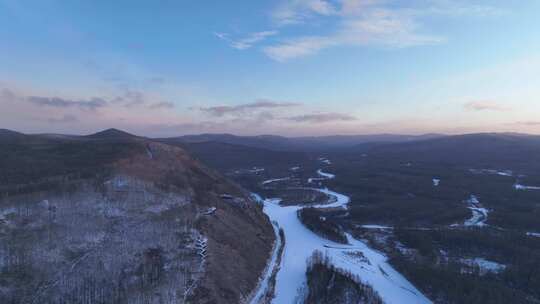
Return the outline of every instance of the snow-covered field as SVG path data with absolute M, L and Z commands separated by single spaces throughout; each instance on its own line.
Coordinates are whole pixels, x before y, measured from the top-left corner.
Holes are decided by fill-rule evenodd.
M 310 231 L 298 219 L 297 212 L 302 206 L 279 206 L 279 199 L 266 199 L 264 203 L 264 212 L 269 216 L 271 221 L 278 223 L 279 227 L 283 229 L 285 234 L 285 246 L 281 262 L 281 267 L 276 277 L 275 296 L 272 303 L 283 304 L 293 303 L 302 298 L 302 292 L 305 292 L 306 276 L 306 261 L 316 249 L 326 253 L 337 267 L 348 270 L 360 277 L 362 281 L 370 285 L 378 292 L 385 303 L 432 303 L 427 298 L 399 273 L 390 266 L 385 255 L 369 247 L 362 241 L 354 239 L 351 235 L 347 235 L 349 245 L 339 244 L 323 238 Z M 331 199 L 330 204 L 322 204 L 313 206 L 319 208 L 333 208 L 337 207 L 346 208 L 349 201 L 348 196 L 326 189 L 314 189 L 328 195 Z M 327 178 L 333 178 L 332 174 L 324 175 L 319 170 L 318 174 Z

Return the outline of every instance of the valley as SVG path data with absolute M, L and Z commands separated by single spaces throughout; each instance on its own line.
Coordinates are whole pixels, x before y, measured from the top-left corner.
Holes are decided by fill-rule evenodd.
M 399 144 L 376 144 L 347 150 L 309 151 L 278 151 L 264 148 L 265 160 L 259 160 L 241 152 L 244 147 L 248 152 L 252 147 L 237 145 L 233 154 L 224 153 L 217 159 L 204 154 L 194 153 L 251 191 L 257 193 L 266 213 L 276 226 L 283 229 L 285 237 L 285 248 L 281 267 L 277 274 L 274 303 L 286 303 L 310 294 L 326 295 L 302 284 L 308 282 L 305 260 L 315 251 L 329 257 L 329 264 L 356 274 L 362 284 L 368 284 L 386 304 L 397 298 L 387 294 L 393 287 L 400 286 L 412 291 L 399 297 L 411 297 L 407 303 L 471 303 L 478 299 L 483 303 L 536 303 L 539 274 L 537 268 L 540 258 L 537 253 L 540 244 L 534 233 L 540 228 L 537 219 L 539 210 L 536 201 L 540 198 L 534 188 L 515 187 L 516 180 L 527 180 L 533 185 L 538 178 L 535 161 L 530 161 L 527 166 L 513 160 L 520 158 L 519 146 L 482 160 L 477 156 L 484 148 L 472 147 L 468 154 L 436 151 L 440 146 L 457 139 L 451 138 Z M 394 149 L 404 149 L 404 145 L 413 149 L 425 146 L 439 154 L 422 152 L 395 154 Z M 361 252 L 363 257 L 357 260 L 343 257 L 354 251 Z M 507 136 L 502 136 L 489 145 L 506 145 Z M 383 273 L 395 275 L 387 286 Z M 243 159 L 247 165 L 238 167 L 235 158 Z M 536 141 L 525 141 L 528 149 L 536 146 Z M 368 259 L 372 265 L 383 265 L 380 269 L 364 265 Z M 280 279 L 285 288 L 280 291 Z M 480 142 L 485 135 L 478 135 Z
M 0 296 L 3 303 L 245 303 L 253 304 L 288 303 L 509 303 L 538 303 L 540 284 L 539 192 L 534 185 L 540 185 L 535 157 L 525 164 L 522 159 L 540 147 L 536 139 L 478 134 L 474 141 L 490 147 L 468 146 L 469 151 L 450 151 L 456 141 L 470 141 L 468 136 L 340 146 L 303 146 L 302 141 L 277 149 L 247 142 L 240 144 L 217 140 L 188 143 L 172 139 L 154 139 L 139 137 L 117 130 L 108 130 L 88 136 L 32 135 L 3 132 L 0 154 L 2 198 L 0 208 Z M 487 149 L 500 151 L 504 146 L 505 152 L 478 158 Z

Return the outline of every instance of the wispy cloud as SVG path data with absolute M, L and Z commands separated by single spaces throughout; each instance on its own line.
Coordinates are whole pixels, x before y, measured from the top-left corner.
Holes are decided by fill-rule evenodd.
M 495 111 L 504 112 L 512 110 L 510 108 L 496 103 L 492 101 L 472 101 L 465 104 L 464 105 L 464 109 L 468 110 L 469 111 Z
M 48 122 L 52 124 L 57 124 L 70 123 L 77 122 L 79 121 L 77 117 L 73 115 L 67 114 L 66 114 L 59 118 L 51 118 L 47 119 Z
M 220 39 L 225 41 L 233 48 L 240 50 L 244 50 L 253 47 L 257 43 L 262 41 L 269 37 L 276 35 L 278 32 L 274 30 L 270 31 L 264 31 L 252 33 L 246 37 L 239 39 L 232 39 L 229 34 L 225 33 L 214 33 L 214 35 Z
M 113 103 L 122 104 L 126 107 L 130 108 L 142 105 L 146 103 L 146 98 L 144 94 L 144 93 L 134 90 L 128 89 L 122 94 L 124 95 L 118 96 L 116 97 L 111 100 Z
M 302 23 L 311 18 L 318 15 L 328 16 L 337 14 L 338 10 L 333 4 L 328 1 L 322 0 L 295 0 L 291 1 L 286 1 L 280 4 L 271 14 L 273 21 L 278 25 L 286 25 Z
M 259 110 L 281 108 L 299 106 L 299 103 L 289 102 L 278 102 L 264 99 L 260 99 L 252 103 L 249 103 L 232 106 L 219 106 L 205 107 L 199 108 L 199 110 L 209 115 L 219 117 L 226 115 L 240 115 Z
M 169 109 L 174 108 L 174 103 L 166 101 L 155 101 L 147 96 L 142 92 L 134 90 L 127 90 L 123 93 L 111 98 L 101 97 L 94 97 L 87 99 L 73 99 L 64 97 L 32 96 L 26 96 L 16 93 L 11 90 L 5 88 L 0 91 L 0 101 L 4 100 L 8 101 L 13 100 L 25 101 L 31 104 L 43 107 L 69 109 L 76 109 L 84 111 L 96 111 L 100 109 L 111 108 L 116 108 L 120 107 L 129 109 L 136 108 L 144 108 L 152 110 L 167 108 Z
M 322 49 L 338 44 L 340 42 L 331 37 L 314 36 L 312 37 L 303 37 L 290 40 L 277 45 L 267 47 L 262 51 L 269 57 L 274 60 L 282 62 L 294 58 L 316 53 Z
M 148 82 L 152 84 L 156 84 L 159 85 L 163 84 L 167 82 L 167 79 L 164 77 L 159 76 L 156 76 L 148 78 Z
M 540 121 L 516 121 L 518 122 L 511 123 L 508 125 L 512 125 L 529 126 L 533 127 L 536 126 L 540 126 Z
M 174 104 L 170 102 L 158 102 L 148 105 L 149 110 L 150 109 L 169 109 L 174 108 Z
M 289 120 L 297 122 L 314 123 L 325 123 L 329 122 L 348 121 L 354 121 L 358 119 L 351 115 L 339 113 L 317 113 L 315 114 L 307 114 L 296 116 L 285 118 Z
M 327 48 L 341 46 L 374 46 L 400 48 L 444 43 L 447 39 L 443 35 L 428 32 L 423 18 L 437 16 L 457 17 L 468 16 L 491 16 L 499 14 L 500 10 L 487 6 L 475 5 L 449 0 L 436 0 L 426 1 L 421 5 L 416 2 L 412 2 L 399 6 L 393 5 L 392 1 L 374 0 L 343 0 L 335 2 L 320 0 L 297 0 L 286 2 L 278 6 L 271 14 L 274 22 L 281 26 L 290 25 L 310 25 L 306 20 L 314 18 L 325 18 L 334 29 L 326 34 L 297 36 L 284 39 L 280 42 L 263 48 L 263 52 L 273 60 L 282 61 L 313 54 Z
M 108 102 L 104 99 L 95 97 L 88 100 L 73 100 L 56 97 L 29 96 L 25 99 L 29 102 L 40 106 L 45 106 L 61 108 L 77 108 L 85 110 L 95 110 L 102 107 L 106 106 Z

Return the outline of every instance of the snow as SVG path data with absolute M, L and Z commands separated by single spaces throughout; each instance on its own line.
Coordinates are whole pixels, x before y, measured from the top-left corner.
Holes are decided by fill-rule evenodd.
M 395 248 L 402 254 L 406 256 L 410 256 L 413 254 L 414 250 L 406 247 L 404 244 L 398 241 L 396 241 L 395 244 Z
M 217 209 L 216 207 L 211 207 L 207 209 L 203 212 L 202 211 L 202 215 L 210 215 L 214 213 Z
M 331 198 L 329 200 L 331 203 L 312 205 L 312 207 L 317 208 L 340 208 L 347 209 L 347 204 L 349 203 L 350 199 L 348 196 L 332 191 L 326 188 L 319 189 L 317 188 L 313 188 L 312 190 L 318 191 L 325 194 Z
M 257 202 L 261 202 L 265 201 L 263 199 L 259 194 L 251 192 L 253 193 L 249 194 L 251 195 L 251 198 Z
M 296 171 L 300 169 L 300 167 L 298 166 L 294 166 L 296 167 L 291 167 L 290 170 L 292 171 Z
M 363 282 L 372 286 L 379 294 L 385 303 L 432 303 L 427 298 L 399 273 L 390 266 L 385 255 L 369 247 L 362 241 L 354 239 L 350 234 L 346 234 L 349 245 L 340 244 L 325 239 L 317 235 L 305 227 L 298 219 L 297 212 L 303 207 L 297 206 L 280 206 L 280 199 L 265 199 L 264 204 L 264 211 L 269 217 L 271 221 L 277 223 L 284 231 L 286 240 L 280 267 L 276 277 L 275 296 L 271 303 L 293 303 L 298 297 L 300 291 L 305 290 L 306 282 L 306 261 L 316 249 L 326 253 L 336 267 L 347 270 L 360 277 Z M 331 199 L 331 203 L 312 206 L 318 208 L 331 208 L 338 207 L 346 209 L 350 200 L 348 196 L 324 188 L 315 190 L 327 194 Z M 335 176 L 318 170 L 318 174 L 327 178 L 331 178 Z M 358 259 L 358 252 L 366 258 Z
M 323 157 L 319 158 L 318 160 L 325 164 L 330 165 L 331 163 L 331 161 Z
M 335 175 L 333 174 L 328 173 L 324 172 L 323 172 L 320 168 L 317 172 L 318 175 L 322 177 L 327 179 L 331 179 L 335 178 Z
M 274 234 L 275 232 L 276 241 L 274 245 L 272 254 L 269 261 L 259 282 L 255 293 L 251 299 L 250 304 L 258 304 L 261 298 L 267 293 L 269 286 L 269 282 L 271 277 L 274 270 L 278 265 L 277 264 L 279 250 L 281 246 L 282 241 L 279 232 L 279 228 L 273 223 Z
M 348 270 L 360 277 L 362 281 L 371 285 L 380 295 L 386 303 L 432 303 L 424 296 L 409 282 L 389 265 L 386 256 L 370 248 L 363 242 L 355 239 L 348 235 L 349 245 L 340 244 L 321 238 L 303 226 L 297 217 L 296 212 L 302 207 L 294 206 L 281 207 L 275 200 L 265 200 L 264 212 L 268 214 L 272 221 L 276 221 L 284 231 L 286 241 L 281 266 L 276 278 L 275 298 L 272 303 L 293 303 L 298 291 L 306 282 L 305 272 L 306 268 L 306 261 L 316 249 L 327 253 L 336 267 Z M 361 261 L 354 258 L 351 253 L 359 251 L 366 257 L 368 261 Z
M 334 174 L 324 172 L 320 169 L 316 171 L 318 172 L 316 173 L 321 177 L 313 177 L 308 179 L 308 183 L 312 183 L 314 181 L 318 181 L 323 180 L 336 178 Z
M 149 159 L 153 159 L 153 154 L 149 147 L 146 148 L 147 155 Z
M 515 189 L 518 190 L 540 190 L 540 187 L 536 186 L 527 186 L 516 183 L 514 186 Z
M 288 180 L 291 178 L 289 177 L 285 177 L 283 178 L 271 179 L 263 181 L 262 184 L 262 185 L 266 185 L 271 183 L 279 181 Z
M 534 232 L 527 232 L 526 235 L 529 236 L 536 237 L 540 237 L 540 233 Z
M 431 181 L 433 181 L 433 185 L 436 187 L 438 187 L 440 183 L 441 180 L 439 179 L 435 179 L 435 178 Z
M 481 227 L 486 225 L 485 223 L 487 220 L 488 215 L 488 211 L 487 209 L 480 206 L 480 202 L 478 198 L 474 195 L 471 195 L 469 199 L 465 201 L 469 204 L 469 208 L 472 212 L 472 217 L 469 219 L 465 221 L 464 226 L 477 226 Z
M 498 273 L 502 271 L 506 268 L 506 265 L 501 264 L 496 262 L 487 260 L 483 258 L 474 258 L 470 259 L 461 259 L 461 262 L 469 266 L 474 267 L 478 267 L 480 271 L 481 274 L 485 274 L 488 272 Z
M 205 237 L 201 235 L 200 234 L 197 238 L 195 245 L 196 251 L 197 249 L 197 253 L 201 258 L 201 263 L 200 263 L 198 271 L 202 273 L 204 270 L 206 264 L 207 252 L 207 247 L 208 239 Z M 187 298 L 193 290 L 194 290 L 198 283 L 198 280 L 193 280 L 191 284 L 188 286 L 184 292 L 183 298 L 185 303 Z
M 325 180 L 325 178 L 308 178 L 308 183 L 313 183 L 313 181 Z
M 387 229 L 392 229 L 394 228 L 389 226 L 375 225 L 362 225 L 359 227 L 367 229 L 382 229 L 380 230 Z
M 512 177 L 514 174 L 512 170 L 503 170 L 485 169 L 469 169 L 470 172 L 474 174 L 489 174 L 503 176 L 508 177 Z
M 480 203 L 478 197 L 474 195 L 471 195 L 467 202 L 468 202 L 475 205 Z

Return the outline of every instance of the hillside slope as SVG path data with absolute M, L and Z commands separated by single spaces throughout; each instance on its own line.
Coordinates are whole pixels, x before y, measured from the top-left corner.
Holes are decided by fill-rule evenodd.
M 0 151 L 0 194 L 0 303 L 236 303 L 246 299 L 254 288 L 269 256 L 274 238 L 273 230 L 266 216 L 241 188 L 191 158 L 183 149 L 114 131 L 108 131 L 85 137 L 39 136 L 22 135 L 23 139 L 1 146 Z

